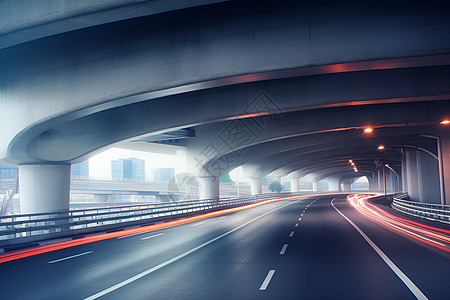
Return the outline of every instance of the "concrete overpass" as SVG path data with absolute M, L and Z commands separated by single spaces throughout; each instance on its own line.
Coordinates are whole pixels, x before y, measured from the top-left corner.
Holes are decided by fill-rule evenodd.
M 65 211 L 69 206 L 70 165 L 120 143 L 148 143 L 157 135 L 182 129 L 196 132 L 185 143 L 188 155 L 189 171 L 198 177 L 202 185 L 202 198 L 218 198 L 219 176 L 241 165 L 252 180 L 253 193 L 261 192 L 261 177 L 273 173 L 291 177 L 294 192 L 301 176 L 311 174 L 319 180 L 328 178 L 334 190 L 363 174 L 367 176 L 373 189 L 380 189 L 380 179 L 388 164 L 401 176 L 401 188 L 409 193 L 413 200 L 450 204 L 450 129 L 440 121 L 450 119 L 450 11 L 446 5 L 438 2 L 357 2 L 307 1 L 299 3 L 262 1 L 194 1 L 187 5 L 180 1 L 100 1 L 93 5 L 88 0 L 65 6 L 50 0 L 39 1 L 39 9 L 27 0 L 1 2 L 0 61 L 0 160 L 19 165 L 22 212 Z M 353 161 L 358 169 L 357 174 L 348 161 Z M 374 130 L 369 133 L 363 132 L 368 126 Z M 383 151 L 376 150 L 380 144 L 385 146 Z

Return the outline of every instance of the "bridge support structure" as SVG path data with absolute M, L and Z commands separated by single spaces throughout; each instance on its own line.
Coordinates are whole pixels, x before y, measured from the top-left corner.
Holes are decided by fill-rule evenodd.
M 428 153 L 418 150 L 406 149 L 405 154 L 406 170 L 403 172 L 406 173 L 406 180 L 407 192 L 411 200 L 414 201 L 428 203 L 442 203 L 440 192 L 439 171 L 439 164 L 438 160 Z
M 69 210 L 70 188 L 70 173 L 71 167 L 67 164 L 59 165 L 19 165 L 19 171 L 20 175 L 19 178 L 21 209 L 21 214 L 56 212 L 66 212 Z
M 291 192 L 299 192 L 299 178 L 297 177 L 293 178 L 290 179 Z
M 262 179 L 260 178 L 251 178 L 251 195 L 255 195 L 262 194 Z
M 219 199 L 219 176 L 198 176 L 199 179 L 201 187 L 200 199 Z

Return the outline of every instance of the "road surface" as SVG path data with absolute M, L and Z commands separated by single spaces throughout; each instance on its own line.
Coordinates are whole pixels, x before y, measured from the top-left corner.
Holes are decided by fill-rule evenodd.
M 349 205 L 344 196 L 321 196 L 275 202 L 236 212 L 169 228 L 126 237 L 106 240 L 10 261 L 0 264 L 1 299 L 226 299 L 414 299 L 424 296 L 430 299 L 450 299 L 450 254 L 417 242 L 366 218 Z M 354 223 L 407 279 L 394 270 L 344 216 Z

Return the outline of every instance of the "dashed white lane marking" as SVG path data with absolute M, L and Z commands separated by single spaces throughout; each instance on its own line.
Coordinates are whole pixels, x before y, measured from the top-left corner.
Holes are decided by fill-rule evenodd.
M 284 244 L 279 254 L 280 255 L 284 255 L 288 246 L 288 244 Z
M 302 212 L 301 217 L 304 215 Z
M 336 211 L 355 228 L 358 232 L 375 251 L 391 269 L 403 282 L 410 290 L 414 294 L 417 299 L 422 300 L 426 300 L 428 299 L 410 279 L 400 270 L 374 242 L 355 224 L 347 217 L 341 212 L 337 209 L 333 202 L 336 198 L 331 201 L 331 204 Z
M 97 299 L 116 290 L 137 280 L 158 270 L 170 264 L 179 260 L 192 253 L 197 251 L 218 240 L 246 226 L 267 215 L 273 212 L 283 208 L 290 205 L 295 204 L 301 200 L 297 200 L 281 206 L 268 211 L 235 228 L 224 233 L 204 243 L 199 245 L 176 256 L 151 268 L 144 271 L 134 276 L 116 284 L 108 288 L 86 298 L 83 300 L 92 300 Z M 273 272 L 269 279 L 269 283 L 273 275 Z M 263 287 L 264 283 L 263 281 L 263 285 L 260 287 Z
M 297 220 L 300 221 L 301 221 L 302 218 L 301 217 Z
M 55 263 L 66 260 L 74 258 L 85 255 L 92 253 L 94 251 L 90 251 L 86 252 L 79 254 L 63 258 L 47 262 L 50 264 Z
M 259 289 L 259 290 L 263 291 L 266 290 L 275 272 L 275 270 L 270 270 L 267 275 Z
M 206 222 L 200 222 L 196 223 L 191 225 L 192 226 L 198 226 L 203 224 Z
M 299 224 L 297 223 L 296 222 L 295 227 L 298 227 Z
M 292 230 L 289 236 L 289 238 L 292 238 L 294 234 L 294 230 L 293 232 Z
M 164 235 L 164 233 L 160 233 L 158 234 L 142 238 L 141 239 L 141 240 L 145 240 L 149 239 L 163 235 Z

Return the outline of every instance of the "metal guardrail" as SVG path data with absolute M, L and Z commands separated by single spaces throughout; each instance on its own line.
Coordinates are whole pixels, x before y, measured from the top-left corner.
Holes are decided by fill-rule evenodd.
M 416 216 L 430 220 L 443 222 L 444 223 L 450 224 L 450 205 L 443 205 L 417 202 L 406 200 L 409 199 L 408 195 L 403 193 L 404 194 L 398 194 L 393 197 L 392 207 L 397 210 L 411 215 Z
M 269 199 L 284 197 L 292 193 L 284 193 L 282 194 L 266 194 L 221 200 L 208 200 L 180 201 L 167 203 L 144 205 L 132 205 L 103 208 L 85 209 L 72 210 L 68 212 L 60 213 L 45 213 L 4 216 L 0 216 L 0 247 L 15 245 L 32 242 L 78 235 L 88 233 L 112 230 L 129 226 L 159 222 L 205 212 L 245 205 Z

